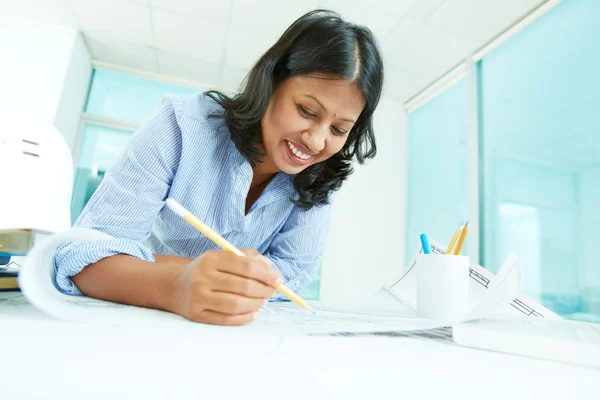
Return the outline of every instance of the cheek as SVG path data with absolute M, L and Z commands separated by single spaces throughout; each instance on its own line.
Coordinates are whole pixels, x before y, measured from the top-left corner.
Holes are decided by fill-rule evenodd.
M 277 102 L 274 106 L 272 110 L 271 117 L 271 121 L 273 128 L 280 132 L 284 129 L 289 122 L 292 115 L 289 108 L 279 102 Z
M 271 133 L 273 134 L 279 131 L 283 122 L 283 120 L 281 117 L 281 113 L 277 113 L 275 109 L 272 115 L 271 114 L 270 123 Z
M 326 151 L 325 158 L 329 158 L 335 154 L 342 150 L 347 141 L 348 136 L 341 137 L 335 136 L 333 136 L 333 137 L 329 139 Z
M 263 119 L 262 126 L 262 136 L 264 145 L 269 152 L 273 147 L 277 144 L 278 140 L 278 135 L 281 130 L 278 119 L 276 114 L 271 114 L 267 118 Z
M 332 142 L 332 148 L 334 149 L 333 154 L 338 153 L 345 145 L 347 141 L 348 137 L 347 135 L 345 136 L 335 136 Z

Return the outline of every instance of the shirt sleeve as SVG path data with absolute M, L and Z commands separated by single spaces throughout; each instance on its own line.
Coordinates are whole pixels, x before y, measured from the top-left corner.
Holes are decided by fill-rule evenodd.
M 322 262 L 330 223 L 331 211 L 331 205 L 322 205 L 305 211 L 295 207 L 279 233 L 274 238 L 265 256 L 270 259 L 274 266 L 283 276 L 286 286 L 297 293 L 313 280 L 318 269 Z M 273 300 L 289 300 L 282 294 L 278 292 Z
M 83 294 L 70 279 L 86 266 L 113 255 L 126 254 L 148 261 L 155 261 L 152 253 L 143 243 L 149 235 L 155 220 L 164 203 L 177 170 L 181 154 L 181 131 L 177 122 L 173 101 L 166 96 L 148 121 L 133 135 L 132 139 L 118 161 L 105 175 L 103 180 L 75 223 L 74 227 L 83 227 L 98 230 L 110 235 L 115 239 L 98 241 L 86 241 L 66 243 L 58 247 L 54 258 L 56 274 L 55 283 L 59 290 L 66 294 L 79 295 Z

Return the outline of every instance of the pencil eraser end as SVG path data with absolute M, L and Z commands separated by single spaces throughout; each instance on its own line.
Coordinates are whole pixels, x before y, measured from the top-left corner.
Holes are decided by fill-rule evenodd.
M 166 201 L 166 205 L 173 211 L 180 216 L 184 216 L 186 210 L 178 203 L 173 199 L 171 198 L 167 198 Z

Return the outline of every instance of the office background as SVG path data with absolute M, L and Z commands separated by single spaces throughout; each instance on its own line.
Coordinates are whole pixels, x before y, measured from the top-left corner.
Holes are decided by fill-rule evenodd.
M 600 147 L 598 140 L 600 121 L 596 116 L 600 89 L 600 51 L 594 44 L 600 33 L 600 3 L 592 0 L 577 0 L 564 2 L 484 56 L 469 69 L 455 75 L 444 90 L 409 114 L 409 168 L 407 248 L 416 248 L 421 229 L 445 240 L 458 225 L 469 219 L 467 186 L 478 183 L 476 219 L 479 223 L 478 248 L 482 265 L 495 272 L 511 249 L 517 253 L 525 268 L 524 291 L 550 309 L 568 318 L 597 321 L 600 314 L 600 270 L 594 252 L 600 236 Z M 476 118 L 478 145 L 475 149 L 477 174 L 472 175 L 478 182 L 470 182 L 467 165 L 468 118 Z M 436 188 L 436 196 L 431 196 L 431 186 Z
M 386 94 L 375 118 L 380 154 L 369 166 L 360 168 L 341 191 L 334 215 L 327 253 L 318 279 L 303 293 L 307 297 L 341 301 L 364 296 L 399 274 L 417 248 L 419 232 L 425 231 L 438 240 L 448 241 L 455 229 L 469 219 L 474 227 L 464 251 L 495 272 L 510 249 L 516 251 L 525 267 L 525 293 L 569 319 L 600 320 L 600 269 L 595 261 L 594 246 L 600 239 L 600 147 L 596 139 L 600 126 L 595 110 L 600 89 L 600 53 L 596 44 L 599 32 L 600 3 L 594 0 L 520 1 L 417 0 L 361 2 L 316 1 L 309 4 L 262 2 L 275 11 L 256 20 L 244 17 L 254 12 L 251 1 L 228 1 L 225 8 L 205 1 L 141 1 L 109 0 L 94 10 L 90 0 L 75 0 L 67 2 L 34 2 L 38 11 L 24 10 L 26 2 L 7 1 L 0 12 L 7 19 L 0 32 L 21 35 L 19 40 L 0 39 L 14 60 L 0 67 L 0 93 L 32 108 L 54 122 L 64 134 L 73 152 L 76 173 L 71 208 L 73 222 L 138 126 L 145 121 L 165 93 L 195 93 L 213 86 L 232 93 L 255 59 L 293 19 L 309 9 L 327 6 L 358 22 L 370 25 L 381 41 L 387 68 Z M 192 42 L 189 35 L 222 38 L 210 44 Z M 283 18 L 277 18 L 277 9 L 288 6 Z M 145 12 L 151 22 L 148 26 L 138 14 Z M 112 24 L 109 30 L 100 25 L 108 18 Z M 31 52 L 32 43 L 41 50 Z

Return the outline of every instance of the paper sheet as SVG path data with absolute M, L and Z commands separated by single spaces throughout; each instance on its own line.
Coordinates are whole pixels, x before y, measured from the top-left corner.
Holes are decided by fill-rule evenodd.
M 294 335 L 419 331 L 444 327 L 449 323 L 417 318 L 414 312 L 416 293 L 415 269 L 416 261 L 411 264 L 406 274 L 387 288 L 383 288 L 378 294 L 361 305 L 326 307 L 319 304 L 313 304 L 317 314 L 313 314 L 290 303 L 269 303 L 254 322 L 243 327 L 231 328 L 193 323 L 177 315 L 161 311 L 108 302 L 90 298 L 64 295 L 54 285 L 54 272 L 53 256 L 56 246 L 66 241 L 77 240 L 103 239 L 108 236 L 100 232 L 87 229 L 73 229 L 67 232 L 49 237 L 34 247 L 26 261 L 19 278 L 21 287 L 28 300 L 36 307 L 50 315 L 63 320 L 102 324 L 162 327 L 176 327 L 180 329 L 202 329 L 206 331 L 255 334 Z M 520 287 L 522 272 L 514 255 L 504 265 L 497 277 L 477 266 L 472 266 L 471 276 L 480 286 L 476 285 L 472 294 L 474 315 L 485 315 L 512 299 Z M 530 310 L 532 315 L 544 314 L 550 316 L 546 309 L 539 308 Z M 440 252 L 441 247 L 436 244 L 433 251 Z M 531 308 L 527 303 L 520 300 L 525 306 Z
M 470 322 L 464 326 L 480 326 L 478 327 L 492 326 L 499 331 L 512 332 L 516 334 L 526 334 L 540 338 L 559 340 L 566 340 L 583 344 L 589 344 L 600 345 L 600 324 L 587 323 L 587 322 L 546 319 L 536 318 L 532 319 L 510 318 L 486 318 L 485 320 L 474 322 Z
M 165 327 L 176 326 L 182 329 L 191 329 L 226 330 L 251 334 L 299 335 L 349 332 L 421 330 L 441 326 L 438 322 L 416 318 L 409 311 L 404 313 L 378 312 L 373 308 L 363 311 L 358 308 L 329 308 L 313 303 L 317 313 L 313 314 L 291 303 L 269 303 L 254 322 L 246 326 L 233 329 L 229 328 L 193 323 L 177 315 L 161 311 L 108 302 L 87 297 L 72 296 L 61 294 L 54 285 L 54 267 L 52 255 L 56 246 L 66 241 L 74 240 L 105 239 L 105 234 L 87 229 L 74 229 L 65 233 L 51 236 L 32 250 L 19 277 L 22 290 L 26 297 L 34 306 L 55 317 L 60 319 L 90 323 Z
M 486 316 L 495 315 L 557 319 L 562 319 L 557 315 L 520 292 L 524 273 L 515 253 L 510 253 L 496 275 L 472 262 L 470 266 L 470 276 L 471 280 L 470 291 L 471 312 L 468 319 L 480 318 Z M 417 259 L 416 255 L 423 251 L 421 247 L 412 259 L 403 275 L 384 288 L 390 295 L 394 297 L 405 306 L 414 310 L 416 306 L 416 287 Z M 432 252 L 436 254 L 445 254 L 446 247 L 438 242 L 431 241 Z
M 410 315 L 403 316 L 387 311 L 375 311 L 371 309 L 361 310 L 360 306 L 351 309 L 335 308 L 314 303 L 312 305 L 316 312 L 315 314 L 309 313 L 292 303 L 286 303 L 270 303 L 261 311 L 261 315 L 253 322 L 254 328 L 262 327 L 274 333 L 289 335 L 352 333 L 379 332 L 395 331 L 400 332 L 439 328 L 445 325 L 436 321 L 423 319 Z
M 337 333 L 341 331 L 358 333 L 383 330 L 408 331 L 415 330 L 419 331 L 439 326 L 436 322 L 409 317 L 404 317 L 383 311 L 377 313 L 370 309 L 365 311 L 326 307 L 316 302 L 311 302 L 311 306 L 318 312 L 313 314 L 290 302 L 270 303 L 263 308 L 255 321 L 243 327 L 224 327 L 194 323 L 176 315 L 164 312 L 130 306 L 114 304 L 84 297 L 77 301 L 64 303 L 60 309 L 53 309 L 54 315 L 63 320 L 105 325 L 129 326 L 155 328 L 174 328 L 180 331 L 198 330 L 206 334 L 217 334 L 232 333 L 254 335 L 327 335 Z M 47 315 L 34 308 L 21 293 L 0 293 L 0 317 L 25 319 L 38 318 L 48 319 Z
M 32 306 L 24 297 L 21 292 L 0 292 L 0 317 L 4 320 L 10 319 L 27 320 L 53 320 L 53 318 L 42 311 Z
M 527 318 L 506 317 L 499 319 L 484 319 L 458 324 L 453 327 L 453 338 L 456 343 L 464 346 L 558 361 L 592 367 L 600 368 L 600 325 L 589 323 L 543 318 Z

